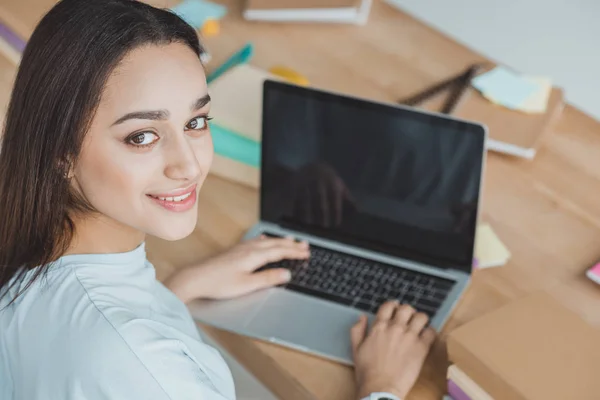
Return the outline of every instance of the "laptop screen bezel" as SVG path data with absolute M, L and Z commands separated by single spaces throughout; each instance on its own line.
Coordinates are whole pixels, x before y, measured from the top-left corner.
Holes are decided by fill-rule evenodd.
M 479 221 L 483 189 L 483 180 L 486 158 L 487 127 L 480 123 L 465 120 L 438 113 L 421 110 L 401 105 L 374 101 L 310 87 L 304 87 L 281 81 L 266 79 L 263 86 L 261 157 L 260 159 L 259 214 L 261 221 L 277 225 L 288 230 L 310 235 L 381 253 L 406 260 L 444 269 L 456 269 L 468 273 L 472 272 L 475 243 L 476 229 Z M 396 112 L 400 115 L 406 115 L 410 113 L 411 117 L 428 122 L 433 118 L 450 123 L 462 125 L 466 134 L 476 134 L 481 136 L 482 150 L 482 162 L 480 168 L 479 192 L 477 198 L 475 209 L 475 223 L 468 235 L 473 239 L 469 245 L 471 259 L 458 262 L 392 246 L 371 242 L 347 236 L 325 229 L 287 221 L 267 219 L 263 200 L 266 189 L 265 170 L 265 154 L 264 147 L 268 146 L 270 133 L 265 122 L 269 117 L 268 113 L 269 95 L 275 91 L 287 91 L 309 97 L 318 98 L 325 100 L 357 105 L 384 112 Z

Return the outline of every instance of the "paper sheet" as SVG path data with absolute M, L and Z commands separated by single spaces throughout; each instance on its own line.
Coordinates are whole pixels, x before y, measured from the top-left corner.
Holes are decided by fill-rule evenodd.
M 535 82 L 520 76 L 510 71 L 506 67 L 498 66 L 492 70 L 473 79 L 472 85 L 482 93 L 486 98 L 495 103 L 511 109 L 518 110 L 529 99 L 537 93 L 540 89 L 539 85 Z
M 552 89 L 552 83 L 550 79 L 545 77 L 524 77 L 529 81 L 537 85 L 538 89 L 536 92 L 524 101 L 519 108 L 522 111 L 530 113 L 543 113 L 546 111 L 549 99 Z
M 480 224 L 477 229 L 476 235 L 475 252 L 475 257 L 477 261 L 476 267 L 481 268 L 486 268 L 504 265 L 509 259 L 511 255 L 509 250 L 507 248 L 495 233 L 489 224 Z

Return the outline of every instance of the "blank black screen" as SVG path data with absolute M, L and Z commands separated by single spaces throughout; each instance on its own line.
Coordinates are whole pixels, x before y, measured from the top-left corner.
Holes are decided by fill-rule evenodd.
M 486 131 L 482 126 L 443 117 L 271 81 L 266 81 L 264 90 L 261 183 L 261 219 L 291 228 L 436 266 L 458 268 L 471 271 Z

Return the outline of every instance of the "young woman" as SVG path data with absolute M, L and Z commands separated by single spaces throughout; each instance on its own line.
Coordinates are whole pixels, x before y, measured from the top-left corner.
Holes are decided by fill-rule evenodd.
M 24 52 L 7 113 L 0 158 L 0 399 L 234 399 L 233 379 L 218 352 L 202 342 L 184 303 L 195 298 L 228 298 L 282 283 L 289 278 L 285 270 L 252 272 L 272 260 L 309 257 L 309 245 L 289 239 L 258 239 L 240 244 L 221 255 L 175 274 L 164 285 L 156 281 L 153 267 L 145 258 L 144 237 L 148 234 L 174 241 L 192 233 L 197 220 L 197 196 L 211 164 L 213 149 L 208 125 L 210 102 L 196 32 L 175 14 L 132 0 L 62 0 L 40 21 Z M 380 308 L 375 324 L 368 330 L 366 318 L 361 318 L 350 333 L 354 349 L 356 378 L 360 398 L 403 398 L 415 382 L 434 336 L 424 315 L 390 301 Z

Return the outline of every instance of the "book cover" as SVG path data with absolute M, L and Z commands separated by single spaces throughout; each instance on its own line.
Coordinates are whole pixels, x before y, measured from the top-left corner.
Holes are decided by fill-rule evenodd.
M 358 8 L 362 2 L 362 0 L 248 0 L 246 4 L 246 10 L 259 10 L 264 11 L 285 10 L 294 9 L 298 10 L 303 9 L 329 9 Z
M 560 88 L 554 86 L 550 92 L 545 112 L 537 114 L 528 113 L 507 108 L 490 101 L 474 88 L 470 87 L 465 94 L 459 106 L 453 115 L 459 118 L 478 122 L 484 124 L 488 129 L 487 149 L 529 159 L 534 158 L 543 138 L 553 127 L 560 116 L 565 105 L 564 91 Z M 425 101 L 417 106 L 428 110 L 438 112 L 450 93 L 442 92 L 441 93 Z
M 449 359 L 491 396 L 498 399 L 531 400 L 597 399 L 600 392 L 600 381 L 597 376 L 600 363 L 600 347 L 598 341 L 600 330 L 583 319 L 579 313 L 566 306 L 548 291 L 540 291 L 519 299 L 462 326 L 450 332 L 447 343 Z

